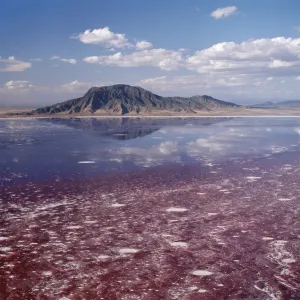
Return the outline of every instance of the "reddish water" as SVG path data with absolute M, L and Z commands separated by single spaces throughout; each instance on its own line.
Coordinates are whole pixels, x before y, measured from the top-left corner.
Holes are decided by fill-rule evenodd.
M 196 165 L 186 166 L 160 167 L 120 176 L 95 177 L 88 180 L 53 181 L 45 183 L 27 184 L 2 187 L 0 205 L 0 299 L 59 299 L 63 300 L 96 299 L 185 299 L 300 299 L 300 156 L 296 153 L 276 154 L 270 158 L 244 160 L 205 168 Z

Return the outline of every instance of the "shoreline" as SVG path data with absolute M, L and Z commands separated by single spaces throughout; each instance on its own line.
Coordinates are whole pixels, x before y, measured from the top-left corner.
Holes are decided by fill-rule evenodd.
M 57 118 L 61 119 L 88 118 L 102 119 L 123 118 L 157 118 L 161 119 L 168 118 L 300 118 L 300 115 L 200 115 L 196 116 L 192 115 L 174 115 L 170 116 L 148 115 L 140 115 L 132 116 L 134 115 L 126 116 L 128 115 L 117 116 L 111 115 L 113 116 L 96 116 L 92 115 L 88 116 L 82 116 L 78 115 L 70 116 L 41 116 L 19 117 L 21 116 L 13 117 L 2 117 L 0 114 L 0 121 L 5 120 L 19 120 L 46 119 L 57 119 Z

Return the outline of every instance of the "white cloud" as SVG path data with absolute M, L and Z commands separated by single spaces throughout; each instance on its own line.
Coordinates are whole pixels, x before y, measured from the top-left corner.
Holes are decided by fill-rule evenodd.
M 163 76 L 151 78 L 143 79 L 137 84 L 147 89 L 153 90 L 160 92 L 165 92 L 167 95 L 171 90 L 173 93 L 179 91 L 188 90 L 191 88 L 196 89 L 197 87 L 200 88 L 204 87 L 205 83 L 204 81 L 199 78 L 199 76 L 192 75 L 189 75 L 185 76 L 170 76 L 172 77 Z
M 106 27 L 102 28 L 92 30 L 89 30 L 89 29 L 84 32 L 79 34 L 76 38 L 78 38 L 82 43 L 87 44 L 96 44 L 105 46 L 111 48 L 109 47 L 121 48 L 130 47 L 131 45 L 128 41 L 128 40 L 125 36 L 125 34 L 115 33 L 111 31 L 110 31 L 109 27 Z
M 228 17 L 237 13 L 238 10 L 237 7 L 233 6 L 228 6 L 230 7 L 219 8 L 211 13 L 211 16 L 216 19 L 219 19 Z
M 85 92 L 92 87 L 100 87 L 104 85 L 102 83 L 88 82 L 80 81 L 76 80 L 69 82 L 61 84 L 55 85 L 33 85 L 30 81 L 21 80 L 17 81 L 11 80 L 4 84 L 3 88 L 0 87 L 0 91 L 4 92 L 7 94 L 12 93 L 16 94 L 19 93 L 23 93 L 24 91 L 28 92 L 28 91 L 36 93 L 59 93 L 57 94 L 64 93 L 71 95 L 75 93 L 81 95 L 85 93 Z
M 216 44 L 209 48 L 196 52 L 194 55 L 187 58 L 187 68 L 201 73 L 212 72 L 236 73 L 237 74 L 271 73 L 272 76 L 283 72 L 282 69 L 289 69 L 284 71 L 292 74 L 300 64 L 300 38 L 290 38 L 278 37 L 271 39 L 265 39 L 251 40 L 240 43 L 226 42 Z
M 125 53 L 119 52 L 111 55 L 86 57 L 84 61 L 88 63 L 110 66 L 129 67 L 149 66 L 156 67 L 166 71 L 172 71 L 180 68 L 204 74 L 222 73 L 225 81 L 225 75 L 235 76 L 243 74 L 247 74 L 252 75 L 257 74 L 263 78 L 283 76 L 294 76 L 299 73 L 300 63 L 300 38 L 292 38 L 276 37 L 278 38 L 250 40 L 241 43 L 229 42 L 218 43 L 208 48 L 198 51 L 191 55 L 182 48 L 177 51 L 165 49 L 147 49 L 130 53 Z
M 268 76 L 267 81 L 271 81 L 275 78 L 272 77 L 269 77 Z
M 152 48 L 152 43 L 149 42 L 145 40 L 141 41 L 140 41 L 136 43 L 136 49 L 139 50 L 143 50 L 147 49 Z
M 111 66 L 128 67 L 149 66 L 158 67 L 163 70 L 168 71 L 175 70 L 179 68 L 183 62 L 182 53 L 175 51 L 163 49 L 153 49 L 149 50 L 145 50 L 131 53 L 132 54 L 123 54 L 119 52 L 113 55 L 105 56 L 97 56 L 87 57 L 83 60 L 88 63 Z
M 16 60 L 15 57 L 11 56 L 9 58 L 5 59 L 0 57 L 0 71 L 7 72 L 22 72 L 29 68 L 31 68 L 31 63 L 22 61 L 20 60 Z
M 278 60 L 274 60 L 269 64 L 270 68 L 275 68 L 290 67 L 295 65 L 299 63 L 297 61 L 295 62 L 291 62 Z
M 76 64 L 77 63 L 76 59 L 68 59 L 62 58 L 61 60 L 62 62 L 66 62 L 72 64 Z
M 77 60 L 73 58 L 68 59 L 66 58 L 61 58 L 58 56 L 53 56 L 52 55 L 51 60 L 60 60 L 60 61 L 72 64 L 76 64 L 77 62 Z
M 13 80 L 5 83 L 4 86 L 6 89 L 13 90 L 26 90 L 31 88 L 34 86 L 28 81 L 13 81 Z
M 81 82 L 77 80 L 74 80 L 74 81 L 63 84 L 59 86 L 59 88 L 65 91 L 74 92 L 81 92 L 79 91 L 85 92 L 90 88 L 93 86 L 95 86 L 99 87 L 104 85 L 100 83 L 97 84 L 89 82 Z
M 294 79 L 297 80 L 299 80 L 300 82 L 300 76 L 298 76 Z
M 204 90 L 218 88 L 231 88 L 242 87 L 247 85 L 256 86 L 260 82 L 258 78 L 250 78 L 246 75 L 236 76 L 227 76 L 225 77 L 221 74 L 199 74 L 197 75 L 171 76 L 170 77 L 164 76 L 157 77 L 144 79 L 139 82 L 139 85 L 143 86 L 143 87 L 152 89 L 153 88 L 160 91 L 171 91 L 173 92 L 187 90 L 187 91 Z

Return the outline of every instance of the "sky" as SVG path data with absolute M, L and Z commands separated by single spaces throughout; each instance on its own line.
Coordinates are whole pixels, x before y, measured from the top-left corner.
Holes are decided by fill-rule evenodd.
M 222 100 L 232 101 L 242 105 L 270 101 L 300 100 L 300 0 L 153 0 L 149 1 L 133 0 L 1 0 L 0 19 L 0 107 L 39 107 L 82 96 L 90 87 L 123 83 L 142 87 L 157 94 L 167 96 L 176 96 L 209 95 Z

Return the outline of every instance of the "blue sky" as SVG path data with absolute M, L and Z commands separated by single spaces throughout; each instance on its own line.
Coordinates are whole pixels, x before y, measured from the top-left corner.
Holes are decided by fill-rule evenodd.
M 26 0 L 2 0 L 0 14 L 0 106 L 40 106 L 65 100 L 82 95 L 89 87 L 122 83 L 141 86 L 161 95 L 176 95 L 189 96 L 197 94 L 208 94 L 220 99 L 234 101 L 238 103 L 254 103 L 263 101 L 300 99 L 300 1 L 296 0 L 218 0 L 154 0 L 150 1 L 130 0 L 71 0 Z

